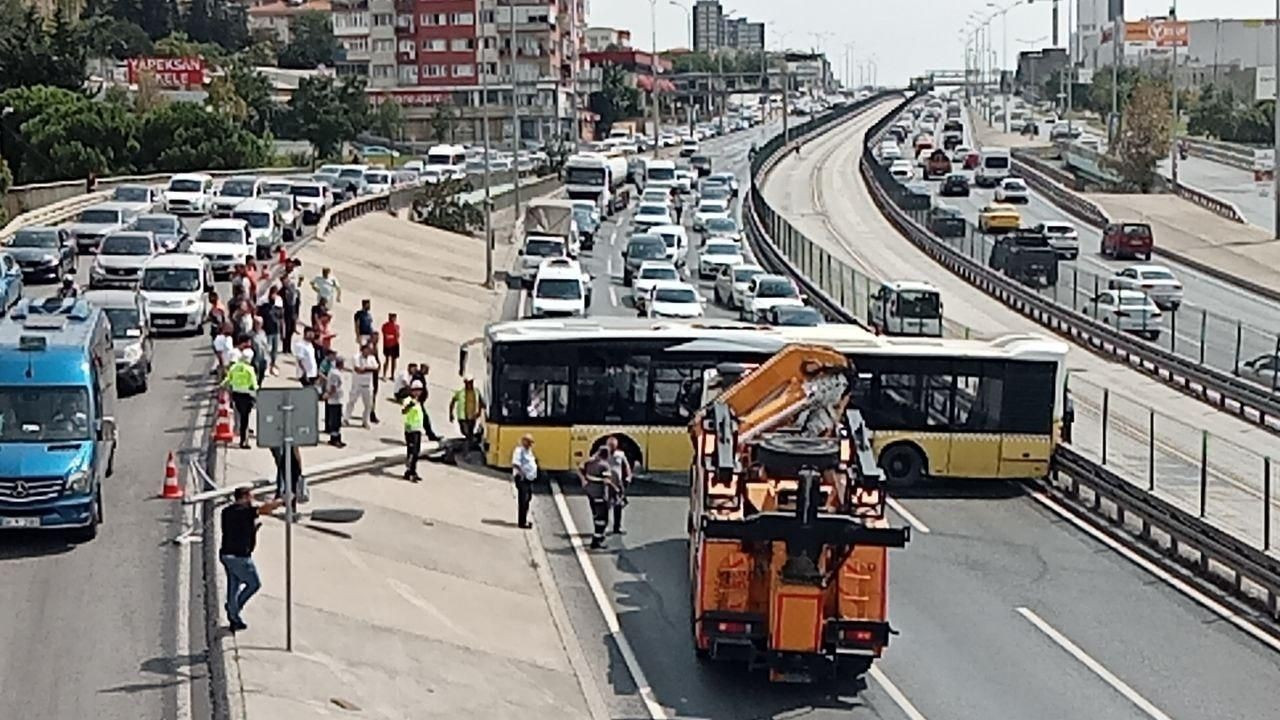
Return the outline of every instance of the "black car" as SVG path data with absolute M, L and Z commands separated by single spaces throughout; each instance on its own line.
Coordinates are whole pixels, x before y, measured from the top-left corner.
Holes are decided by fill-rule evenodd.
M 931 190 L 928 184 L 916 181 L 905 183 L 899 200 L 899 206 L 906 210 L 926 210 L 930 208 L 932 201 Z
M 988 259 L 988 266 L 1021 283 L 1033 287 L 1048 287 L 1056 284 L 1058 277 L 1058 257 L 1045 234 L 1032 229 L 1023 228 L 998 237 L 993 244 Z
M 77 253 L 76 244 L 69 231 L 65 228 L 49 226 L 29 226 L 18 230 L 6 249 L 8 253 L 18 264 L 25 280 L 41 279 L 56 280 L 61 277 L 75 274 Z
M 821 314 L 814 308 L 806 306 L 775 306 L 767 310 L 763 315 L 764 322 L 770 325 L 781 326 L 816 326 L 824 323 L 825 321 Z
M 622 254 L 624 260 L 623 281 L 624 286 L 630 286 L 634 276 L 643 262 L 666 259 L 667 245 L 663 238 L 655 234 L 637 234 L 632 236 Z
M 960 173 L 952 173 L 945 177 L 939 189 L 939 195 L 949 197 L 968 197 L 970 194 L 970 184 L 967 176 Z
M 956 208 L 944 205 L 938 205 L 929 210 L 927 225 L 930 232 L 939 237 L 964 237 L 967 229 L 967 223 L 962 212 Z

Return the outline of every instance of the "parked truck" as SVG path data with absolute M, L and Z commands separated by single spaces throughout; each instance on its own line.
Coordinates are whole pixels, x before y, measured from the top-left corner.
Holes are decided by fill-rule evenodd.
M 567 195 L 571 200 L 590 200 L 596 204 L 603 216 L 610 216 L 628 206 L 629 197 L 624 187 L 628 173 L 628 159 L 622 155 L 607 155 L 599 153 L 585 153 L 568 157 L 564 167 L 564 182 Z
M 909 527 L 892 527 L 885 518 L 886 491 L 861 414 L 851 399 L 857 376 L 845 355 L 826 347 L 793 344 L 754 369 L 724 363 L 704 375 L 703 402 L 690 425 L 693 444 L 689 522 L 691 629 L 698 657 L 767 668 L 772 681 L 850 680 L 866 673 L 888 644 L 891 631 L 887 618 L 887 549 L 908 543 Z
M 570 257 L 577 257 L 579 250 L 580 234 L 574 214 L 574 207 L 571 200 L 546 199 L 536 198 L 527 202 L 523 226 L 523 234 L 526 239 L 532 236 L 541 237 L 553 237 L 563 239 Z

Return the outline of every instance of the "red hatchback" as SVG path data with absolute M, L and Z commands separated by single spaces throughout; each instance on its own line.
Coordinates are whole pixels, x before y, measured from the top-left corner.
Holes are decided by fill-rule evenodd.
M 1153 234 L 1150 226 L 1145 223 L 1124 222 L 1107 224 L 1103 231 L 1100 251 L 1102 255 L 1119 258 L 1125 256 L 1141 257 L 1145 260 L 1150 260 L 1153 246 Z
M 972 170 L 977 168 L 980 162 L 980 153 L 976 151 L 971 151 L 964 157 L 963 168 L 967 170 Z

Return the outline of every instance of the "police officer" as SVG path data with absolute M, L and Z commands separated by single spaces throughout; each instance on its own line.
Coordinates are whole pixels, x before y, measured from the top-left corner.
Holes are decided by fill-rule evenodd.
M 605 532 L 608 524 L 610 511 L 610 492 L 615 491 L 609 467 L 609 449 L 602 444 L 591 458 L 584 463 L 579 470 L 584 492 L 588 498 L 591 507 L 593 528 L 591 549 L 599 549 L 604 547 Z
M 259 387 L 257 374 L 252 364 L 254 356 L 252 349 L 244 349 L 227 370 L 221 385 L 230 389 L 232 402 L 236 412 L 241 448 L 249 448 L 248 438 L 249 417 L 255 403 L 256 393 Z
M 425 414 L 421 403 L 425 387 L 419 380 L 413 380 L 409 388 L 409 396 L 402 400 L 402 409 L 405 443 L 406 441 L 406 469 L 404 475 L 405 479 L 416 483 L 422 481 L 416 469 L 421 447 Z

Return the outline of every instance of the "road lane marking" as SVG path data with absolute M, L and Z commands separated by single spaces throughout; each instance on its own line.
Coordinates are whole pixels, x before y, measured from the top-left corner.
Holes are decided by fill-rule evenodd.
M 517 313 L 517 318 L 525 318 L 526 316 L 528 297 L 528 292 L 526 289 L 522 288 L 519 295 L 519 301 Z
M 887 504 L 910 525 L 920 533 L 927 534 L 931 532 L 928 526 L 912 513 L 905 508 L 900 502 L 890 496 L 887 500 Z
M 619 225 L 615 223 L 615 224 L 609 238 L 609 243 L 611 246 L 615 244 L 619 229 Z
M 1041 491 L 1033 491 L 1030 497 L 1089 536 L 1095 539 L 1164 583 L 1225 620 L 1247 634 L 1275 651 L 1280 652 L 1280 640 L 1261 629 L 1250 620 L 1144 557 L 1134 550 L 1087 522 Z
M 618 298 L 616 293 L 616 289 L 612 286 L 608 288 L 611 305 L 615 307 L 618 306 Z
M 1018 607 L 1014 610 L 1021 615 L 1056 644 L 1154 720 L 1171 720 L 1171 718 L 1122 680 L 1113 674 L 1108 669 L 1027 607 Z
M 868 673 L 870 677 L 890 698 L 910 720 L 928 720 L 925 716 L 921 713 L 898 687 L 891 681 L 877 665 L 873 664 Z
M 607 273 L 611 278 L 614 273 L 614 269 L 613 256 L 609 256 L 607 263 Z
M 560 518 L 565 527 L 576 557 L 598 608 L 602 615 L 611 636 L 630 674 L 649 715 L 654 720 L 665 720 L 669 718 L 666 710 L 658 701 L 629 642 L 622 631 L 616 614 L 582 542 L 580 533 L 570 513 L 567 503 L 558 483 L 554 481 L 550 483 L 554 501 Z

